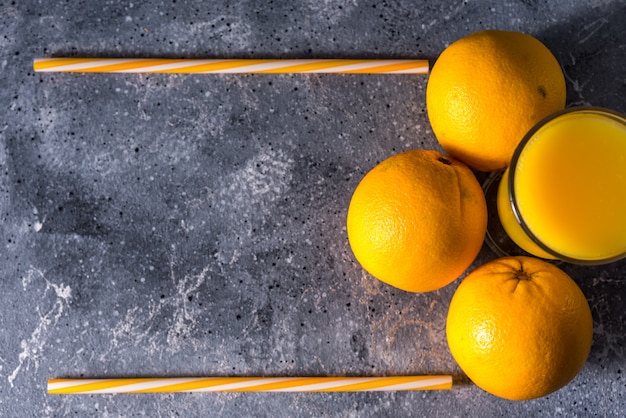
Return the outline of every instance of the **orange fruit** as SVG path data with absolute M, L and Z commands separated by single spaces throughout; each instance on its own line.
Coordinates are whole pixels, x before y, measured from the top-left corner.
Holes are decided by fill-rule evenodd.
M 347 214 L 347 230 L 349 242 L 357 260 L 367 272 L 380 280 L 398 288 L 412 292 L 425 292 L 438 289 L 450 283 L 466 270 L 473 261 L 481 248 L 486 230 L 487 212 L 485 200 L 481 187 L 470 169 L 465 165 L 434 150 L 412 150 L 395 155 L 383 161 L 366 174 L 354 191 Z
M 441 145 L 449 154 L 475 169 L 483 171 L 494 171 L 506 168 L 517 145 L 523 137 L 537 122 L 554 112 L 565 108 L 566 86 L 562 69 L 553 54 L 537 39 L 524 33 L 492 30 L 487 30 L 474 33 L 458 40 L 447 47 L 437 59 L 430 73 L 426 93 L 427 110 L 432 129 Z
M 477 386 L 494 395 L 511 400 L 526 400 L 541 397 L 560 389 L 572 380 L 582 368 L 590 351 L 593 333 L 591 312 L 586 298 L 575 282 L 564 272 L 554 265 L 539 259 L 527 257 L 506 257 L 486 263 L 469 274 L 458 287 L 449 306 L 446 329 L 450 351 L 462 370 Z

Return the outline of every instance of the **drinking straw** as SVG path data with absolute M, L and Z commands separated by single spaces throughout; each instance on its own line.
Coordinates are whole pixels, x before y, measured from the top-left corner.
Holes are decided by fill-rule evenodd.
M 369 391 L 406 391 L 429 390 L 450 390 L 452 386 L 452 377 L 447 375 L 431 376 L 358 377 L 190 377 L 93 379 L 49 379 L 48 384 L 48 393 L 55 394 L 153 393 L 158 392 L 346 392 Z
M 36 58 L 33 64 L 35 72 L 89 72 L 112 73 L 323 73 L 372 74 L 428 74 L 428 60 L 383 60 L 349 59 L 169 59 L 147 58 Z

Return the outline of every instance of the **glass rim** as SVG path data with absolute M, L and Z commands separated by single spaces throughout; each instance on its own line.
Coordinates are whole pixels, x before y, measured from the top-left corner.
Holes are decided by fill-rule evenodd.
M 528 143 L 540 129 L 554 120 L 566 115 L 579 112 L 601 114 L 618 121 L 626 126 L 626 115 L 610 109 L 596 106 L 575 106 L 552 113 L 535 124 L 524 136 L 515 149 L 509 165 L 508 186 L 509 197 L 509 202 L 516 221 L 532 242 L 548 253 L 560 260 L 573 264 L 586 265 L 597 265 L 606 264 L 620 260 L 626 257 L 626 251 L 614 256 L 598 259 L 582 259 L 570 257 L 560 253 L 554 250 L 545 244 L 533 233 L 528 225 L 524 220 L 517 202 L 514 183 L 517 164 L 522 152 Z

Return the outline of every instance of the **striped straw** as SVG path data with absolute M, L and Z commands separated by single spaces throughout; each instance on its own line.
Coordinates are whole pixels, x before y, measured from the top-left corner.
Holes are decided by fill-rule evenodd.
M 369 391 L 407 391 L 430 390 L 450 390 L 452 386 L 452 377 L 447 375 L 438 376 L 406 376 L 384 377 L 214 377 L 148 378 L 92 379 L 49 379 L 48 384 L 48 394 L 96 394 L 129 393 L 184 392 L 346 392 Z
M 353 59 L 204 59 L 168 59 L 146 58 L 36 58 L 33 64 L 35 72 L 88 72 L 111 73 L 328 73 L 367 74 L 428 74 L 428 60 L 375 60 Z

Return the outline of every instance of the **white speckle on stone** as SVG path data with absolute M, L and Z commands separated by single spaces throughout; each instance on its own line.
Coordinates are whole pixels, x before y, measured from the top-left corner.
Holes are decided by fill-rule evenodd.
M 46 278 L 43 271 L 31 266 L 22 280 L 23 287 L 25 292 L 29 286 L 44 283 L 45 287 L 42 291 L 41 303 L 51 305 L 47 307 L 40 304 L 34 307 L 39 319 L 37 325 L 31 333 L 29 338 L 21 340 L 20 346 L 22 350 L 18 356 L 18 364 L 7 379 L 11 387 L 14 387 L 14 382 L 21 370 L 24 368 L 28 371 L 33 366 L 35 370 L 39 367 L 39 362 L 46 345 L 50 333 L 50 329 L 56 326 L 65 310 L 69 305 L 69 301 L 72 291 L 71 287 L 61 284 L 57 285 Z M 57 297 L 50 302 L 46 296 L 51 289 Z

